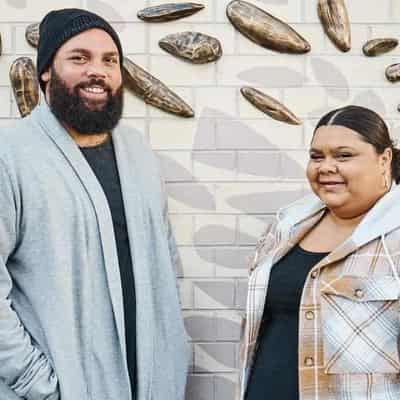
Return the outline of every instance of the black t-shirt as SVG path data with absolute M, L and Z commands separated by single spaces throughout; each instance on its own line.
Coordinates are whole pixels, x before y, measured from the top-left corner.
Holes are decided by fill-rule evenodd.
M 317 253 L 306 251 L 297 245 L 272 267 L 258 342 L 257 351 L 246 391 L 246 400 L 299 400 L 298 385 L 298 336 L 299 322 L 298 317 L 302 291 L 308 273 L 327 253 Z
M 80 149 L 91 167 L 102 187 L 108 201 L 109 207 L 111 212 L 118 255 L 123 296 L 126 342 L 128 369 L 130 378 L 133 398 L 134 398 L 136 383 L 136 305 L 134 279 L 132 261 L 122 196 L 118 171 L 112 139 L 110 138 L 99 146 L 80 148 Z

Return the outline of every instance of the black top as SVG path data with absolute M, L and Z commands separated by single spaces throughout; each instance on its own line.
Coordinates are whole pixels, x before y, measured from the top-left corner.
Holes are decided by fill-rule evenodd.
M 134 397 L 136 382 L 136 305 L 134 279 L 132 262 L 125 215 L 119 177 L 113 144 L 111 138 L 100 145 L 92 147 L 79 148 L 85 157 L 99 181 L 107 198 L 111 213 L 117 249 L 123 296 L 127 356 L 128 368 L 131 384 L 133 399 Z
M 246 400 L 295 400 L 299 400 L 298 385 L 298 347 L 299 309 L 303 287 L 308 273 L 327 253 L 317 253 L 306 251 L 297 245 L 286 255 L 273 266 L 271 271 L 267 294 L 254 363 L 249 379 L 246 395 Z

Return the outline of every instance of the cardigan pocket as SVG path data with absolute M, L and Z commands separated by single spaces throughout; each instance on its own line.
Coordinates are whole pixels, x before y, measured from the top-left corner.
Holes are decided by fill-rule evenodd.
M 321 285 L 321 305 L 324 363 L 325 373 L 329 374 L 352 373 L 400 373 L 399 347 L 400 327 L 400 309 L 399 305 L 400 283 L 392 276 L 383 275 L 370 277 L 350 276 L 344 276 L 327 283 Z

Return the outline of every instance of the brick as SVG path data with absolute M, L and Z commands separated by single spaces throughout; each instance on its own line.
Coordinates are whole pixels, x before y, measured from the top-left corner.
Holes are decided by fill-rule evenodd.
M 224 113 L 228 113 L 232 115 L 236 115 L 236 92 L 234 88 L 212 87 L 207 88 L 196 88 L 196 115 L 200 116 L 202 112 L 206 112 L 208 108 L 209 109 L 219 109 L 223 105 Z
M 4 24 L 0 24 L 0 32 L 2 43 L 2 54 L 4 55 L 13 53 L 13 49 L 12 42 L 13 36 L 12 32 L 13 30 L 11 25 Z
M 161 167 L 163 172 L 163 176 L 166 181 L 193 181 L 192 168 L 192 164 L 190 152 L 186 151 L 170 151 L 166 152 L 157 152 L 161 163 Z
M 2 7 L 0 17 L 0 22 L 17 21 L 25 21 L 29 22 L 36 21 L 40 21 L 46 13 L 54 8 L 54 2 L 50 0 L 42 0 L 32 5 L 30 3 L 29 7 L 26 0 L 9 0 L 2 3 Z M 77 8 L 81 7 L 81 0 L 64 0 L 62 4 L 63 8 L 68 8 L 73 7 Z
M 121 120 L 121 124 L 123 124 L 136 130 L 143 136 L 146 142 L 147 142 L 146 124 L 144 119 L 130 119 L 124 118 Z
M 114 23 L 113 26 L 117 32 L 120 38 L 121 43 L 123 48 L 124 54 L 141 54 L 147 52 L 147 43 L 146 34 L 148 29 L 147 25 L 140 22 L 126 24 Z
M 214 397 L 214 378 L 212 374 L 207 375 L 201 374 L 198 375 L 190 374 L 187 380 L 186 393 L 185 400 L 212 400 L 219 399 Z
M 194 288 L 194 305 L 196 309 L 221 309 L 232 308 L 234 305 L 234 281 L 201 280 L 203 281 L 198 280 L 193 282 Z
M 218 65 L 217 81 L 218 85 L 223 85 L 236 86 L 245 85 L 250 83 L 254 85 L 268 87 L 295 87 L 303 85 L 306 79 L 304 75 L 304 70 L 305 58 L 291 55 L 282 54 L 278 54 L 271 56 L 226 56 L 219 60 Z
M 236 346 L 232 343 L 199 343 L 194 345 L 194 372 L 230 372 L 234 370 L 236 358 Z
M 238 180 L 242 181 L 247 180 L 261 180 L 267 178 L 271 178 L 275 179 L 279 178 L 280 174 L 281 157 L 279 152 L 271 152 L 247 151 L 247 152 L 238 152 Z
M 240 329 L 241 317 L 238 312 L 227 310 L 220 310 L 215 313 L 216 320 L 216 341 L 238 341 L 240 338 Z
M 32 56 L 36 53 L 36 49 L 31 46 L 27 41 L 25 37 L 26 28 L 31 23 L 25 23 L 23 24 L 18 24 L 14 27 L 15 33 L 15 53 L 18 55 L 28 55 Z M 11 42 L 8 44 L 11 45 Z
M 238 373 L 235 374 L 223 375 L 220 374 L 215 376 L 214 382 L 215 388 L 215 399 L 234 399 L 237 392 L 237 387 L 239 380 Z
M 390 82 L 386 80 L 384 73 L 389 61 L 386 58 L 378 57 L 353 56 L 349 57 L 324 56 L 322 57 L 307 57 L 307 75 L 309 78 L 309 84 L 314 86 L 319 85 L 347 88 L 350 86 L 357 87 L 372 87 L 377 86 L 382 87 L 389 86 Z
M 0 56 L 0 86 L 10 86 L 9 73 L 10 68 L 16 57 L 12 56 L 11 56 L 4 55 Z
M 255 213 L 259 214 L 275 212 L 278 209 L 296 199 L 302 197 L 303 193 L 303 185 L 298 183 L 275 183 L 267 182 L 265 183 L 238 183 L 216 184 L 216 211 L 220 213 Z
M 180 120 L 178 124 L 176 119 L 170 120 L 156 120 L 152 119 L 149 126 L 150 140 L 151 144 L 154 149 L 161 149 L 179 150 L 198 148 L 211 148 L 215 146 L 215 134 L 212 121 Z
M 248 276 L 247 267 L 247 258 L 250 252 L 250 249 L 246 247 L 226 247 L 222 248 L 215 248 L 216 276 L 222 278 L 222 277 L 227 278 L 246 277 Z
M 265 149 L 292 148 L 296 148 L 302 145 L 303 139 L 303 130 L 302 126 L 289 125 L 269 118 L 260 120 L 222 120 L 217 122 L 217 128 L 216 145 L 218 149 L 256 149 L 260 150 Z
M 11 91 L 9 87 L 0 87 L 0 98 L 2 99 L 3 105 L 0 109 L 0 118 L 9 118 L 11 115 Z
M 134 118 L 141 118 L 146 117 L 148 107 L 142 99 L 135 95 L 130 91 L 130 90 L 126 89 L 122 92 L 124 93 L 124 98 L 123 117 Z
M 211 245 L 234 244 L 236 237 L 236 217 L 228 215 L 199 215 L 195 217 L 195 230 L 194 239 L 196 244 L 201 245 Z
M 350 1 L 346 1 L 346 5 L 348 12 L 350 21 L 353 25 L 357 23 L 383 23 L 389 20 L 391 0 L 382 0 L 378 3 L 374 2 L 368 2 L 361 0 L 352 0 Z M 318 22 L 319 20 L 317 13 L 317 4 L 318 0 L 302 0 L 305 8 L 305 22 Z
M 267 225 L 273 221 L 275 217 L 273 216 L 261 216 L 253 215 L 249 216 L 243 215 L 238 217 L 239 225 L 239 245 L 248 245 L 252 246 L 250 250 L 247 251 L 250 255 L 258 239 L 267 227 Z
M 102 16 L 106 19 L 111 22 L 117 22 L 124 21 L 122 22 L 133 21 L 135 22 L 140 21 L 137 17 L 136 14 L 138 10 L 144 8 L 147 4 L 147 0 L 135 0 L 134 6 L 133 8 L 132 3 L 127 2 L 124 0 L 109 0 L 105 1 L 95 0 L 83 0 L 83 8 L 86 8 Z
M 248 281 L 246 280 L 238 280 L 237 283 L 235 301 L 235 306 L 243 310 L 247 309 L 246 308 L 246 305 L 248 289 Z
M 193 244 L 193 217 L 190 215 L 180 215 L 172 214 L 169 216 L 174 233 L 176 241 L 178 245 L 189 245 Z
M 300 179 L 305 180 L 306 178 L 305 172 L 306 168 L 309 158 L 308 150 L 301 150 L 297 151 L 286 151 L 282 157 L 282 177 L 290 179 Z
M 168 55 L 155 55 L 150 57 L 150 66 L 151 64 L 150 72 L 158 79 L 168 86 L 189 86 L 195 84 L 199 86 L 212 85 L 215 83 L 216 75 L 216 68 L 215 63 L 211 63 L 195 65 Z
M 182 272 L 181 276 L 186 278 L 201 277 L 205 278 L 208 277 L 213 277 L 215 274 L 214 249 L 210 248 L 198 247 L 180 247 L 179 252 L 181 259 L 182 268 Z
M 287 23 L 296 22 L 300 22 L 301 18 L 301 2 L 297 0 L 291 0 L 268 2 L 261 0 L 253 0 L 252 3 L 253 4 Z M 226 16 L 226 7 L 230 0 L 217 0 L 217 22 L 224 22 L 229 21 Z
M 319 115 L 320 109 L 326 106 L 327 101 L 326 96 L 326 92 L 325 88 L 321 87 L 304 87 L 300 88 L 288 88 L 284 89 L 283 104 L 296 115 L 300 118 L 305 118 L 312 116 Z
M 189 309 L 193 308 L 193 285 L 191 280 L 185 279 L 179 279 L 178 283 L 180 300 L 182 309 Z
M 184 319 L 185 327 L 188 334 L 193 341 L 215 341 L 221 336 L 220 331 L 219 325 L 221 321 L 216 319 L 216 314 L 212 311 L 200 311 L 197 310 L 193 311 L 183 311 L 183 315 Z
M 193 168 L 195 177 L 200 180 L 210 180 L 214 181 L 221 180 L 233 180 L 236 174 L 235 161 L 235 154 L 232 152 L 227 152 L 220 151 L 216 152 L 193 152 L 192 156 L 193 160 Z
M 175 183 L 166 185 L 169 197 L 169 206 L 170 212 L 188 213 L 205 212 L 210 212 L 215 211 L 215 198 L 213 185 L 196 183 Z

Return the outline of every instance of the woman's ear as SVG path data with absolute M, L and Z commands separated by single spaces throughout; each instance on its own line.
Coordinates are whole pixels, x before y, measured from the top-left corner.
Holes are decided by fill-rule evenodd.
M 388 166 L 390 168 L 391 163 L 393 156 L 393 152 L 391 148 L 389 147 L 387 147 L 380 156 L 381 158 L 381 163 L 384 170 L 387 170 Z
M 50 73 L 50 69 L 48 69 L 48 70 L 42 73 L 41 75 L 41 79 L 42 81 L 47 83 L 50 79 L 51 74 Z

